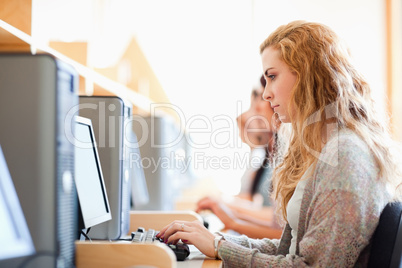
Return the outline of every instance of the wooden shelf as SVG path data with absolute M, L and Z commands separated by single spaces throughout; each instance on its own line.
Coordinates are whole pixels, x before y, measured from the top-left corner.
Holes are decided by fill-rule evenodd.
M 130 101 L 133 105 L 133 114 L 149 115 L 152 103 L 170 103 L 168 98 L 140 47 L 134 38 L 132 38 L 125 52 L 117 64 L 104 69 L 94 69 L 87 64 L 87 44 L 77 44 L 80 42 L 62 42 L 52 41 L 48 46 L 41 44 L 31 37 L 32 25 L 32 0 L 3 0 L 1 3 L 0 14 L 0 52 L 24 52 L 33 53 L 42 52 L 50 54 L 73 66 L 80 75 L 79 94 L 84 95 L 112 95 L 121 97 Z M 162 107 L 158 110 L 164 114 L 168 114 L 175 119 L 179 120 L 177 113 L 167 108 Z M 120 81 L 119 74 L 126 73 L 127 79 L 123 79 L 124 82 Z
M 0 51 L 19 52 L 26 52 L 30 51 L 30 45 L 29 45 L 7 31 L 1 28 L 0 29 L 0 41 L 1 39 L 0 47 Z
M 32 5 L 31 0 L 15 0 L 11 1 L 7 0 L 3 0 L 1 3 L 0 14 L 0 19 L 7 23 L 7 24 L 12 25 L 17 29 L 27 35 L 31 35 L 31 15 Z M 0 51 L 30 51 L 30 46 L 25 42 L 16 36 L 5 30 L 0 28 Z
M 42 53 L 48 53 L 70 65 L 76 69 L 80 76 L 106 90 L 116 96 L 119 96 L 130 101 L 135 106 L 143 112 L 147 113 L 151 104 L 153 101 L 146 97 L 121 84 L 114 81 L 106 77 L 83 65 L 50 47 L 38 43 L 33 40 L 32 37 L 2 20 L 0 20 L 0 34 L 7 37 L 9 43 L 5 43 L 2 52 L 10 52 L 19 51 L 28 52 L 32 50 Z M 14 46 L 15 49 L 6 49 L 10 46 Z

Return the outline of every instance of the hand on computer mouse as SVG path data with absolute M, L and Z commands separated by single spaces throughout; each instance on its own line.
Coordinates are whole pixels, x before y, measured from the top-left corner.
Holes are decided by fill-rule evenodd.
M 162 238 L 165 243 L 171 243 L 176 244 L 180 239 L 184 242 L 188 244 L 192 244 L 200 250 L 204 254 L 209 257 L 215 257 L 215 250 L 213 241 L 214 241 L 215 236 L 198 221 L 191 222 L 181 221 L 175 221 L 161 229 L 157 236 L 158 238 Z

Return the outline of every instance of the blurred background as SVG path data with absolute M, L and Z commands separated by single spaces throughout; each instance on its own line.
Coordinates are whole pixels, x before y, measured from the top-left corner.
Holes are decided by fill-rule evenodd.
M 323 23 L 331 27 L 348 45 L 356 65 L 372 86 L 379 109 L 384 109 L 389 113 L 395 138 L 401 140 L 398 102 L 401 92 L 400 74 L 402 9 L 400 1 L 384 0 L 341 0 L 335 1 L 323 0 L 171 0 L 32 0 L 31 37 L 36 46 L 49 46 L 86 68 L 82 73 L 81 94 L 125 94 L 137 108 L 137 114 L 151 113 L 151 104 L 160 104 L 160 110 L 173 119 L 180 129 L 185 130 L 193 143 L 192 150 L 194 177 L 213 179 L 220 191 L 229 194 L 236 194 L 239 189 L 241 176 L 249 157 L 249 148 L 239 140 L 236 117 L 248 109 L 251 89 L 257 82 L 262 71 L 259 53 L 259 44 L 276 28 L 293 20 L 305 20 Z M 99 87 L 101 79 L 85 72 L 91 70 L 123 87 L 110 91 L 114 84 Z M 129 94 L 130 90 L 136 95 Z

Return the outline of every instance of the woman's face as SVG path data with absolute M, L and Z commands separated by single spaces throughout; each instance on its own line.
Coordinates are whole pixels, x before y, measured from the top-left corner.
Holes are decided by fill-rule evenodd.
M 262 61 L 264 76 L 266 80 L 266 84 L 263 96 L 264 99 L 270 102 L 274 112 L 278 114 L 281 121 L 288 124 L 290 122 L 289 111 L 293 107 L 289 107 L 290 99 L 292 90 L 296 82 L 297 76 L 288 66 L 285 62 L 280 59 L 280 51 L 271 47 L 267 47 L 262 54 Z
M 240 136 L 243 142 L 247 144 L 252 148 L 263 146 L 267 145 L 272 136 L 273 128 L 271 122 L 273 118 L 274 113 L 268 101 L 262 99 L 262 94 L 264 90 L 262 86 L 258 89 L 254 89 L 252 93 L 251 98 L 250 108 L 239 116 L 237 119 L 240 132 Z

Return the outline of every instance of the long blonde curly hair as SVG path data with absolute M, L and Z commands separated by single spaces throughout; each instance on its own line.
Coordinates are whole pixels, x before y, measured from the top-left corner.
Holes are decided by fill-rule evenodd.
M 306 122 L 315 114 L 319 118 L 326 119 L 326 107 L 335 107 L 337 115 L 335 119 L 338 129 L 347 128 L 352 130 L 363 139 L 371 150 L 379 167 L 381 179 L 387 182 L 396 190 L 396 195 L 400 197 L 401 191 L 399 186 L 402 172 L 393 151 L 394 143 L 389 134 L 388 123 L 384 121 L 384 117 L 380 116 L 371 95 L 371 89 L 363 77 L 352 64 L 348 51 L 342 42 L 330 28 L 321 24 L 302 21 L 294 21 L 275 30 L 260 46 L 260 54 L 269 46 L 278 50 L 281 58 L 297 76 L 296 82 L 292 92 L 289 107 L 294 113 L 289 112 L 291 124 L 291 130 L 286 140 L 278 141 L 277 165 L 273 175 L 274 195 L 281 215 L 287 222 L 286 207 L 295 190 L 297 184 L 310 165 L 315 163 L 317 157 L 313 155 L 311 151 L 321 152 L 323 145 L 322 139 L 324 128 L 328 121 L 322 120 L 306 126 Z

